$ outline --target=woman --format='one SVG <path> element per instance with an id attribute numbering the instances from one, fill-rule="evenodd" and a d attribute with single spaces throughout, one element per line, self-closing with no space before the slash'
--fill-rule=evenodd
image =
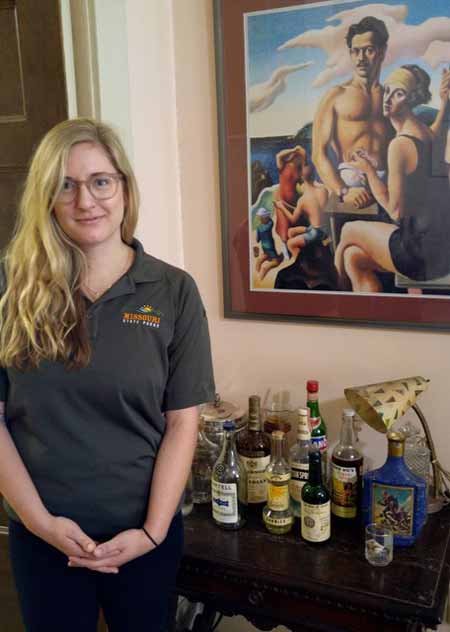
<path id="1" fill-rule="evenodd" d="M 369 186 L 378 203 L 388 211 L 393 223 L 360 221 L 348 222 L 344 225 L 335 256 L 335 263 L 342 280 L 349 279 L 355 292 L 379 292 L 382 288 L 377 273 L 385 271 L 401 274 L 418 281 L 426 280 L 446 275 L 450 270 L 450 202 L 448 185 L 443 178 L 432 177 L 432 140 L 440 130 L 448 103 L 450 71 L 443 71 L 440 91 L 441 107 L 436 120 L 430 128 L 420 121 L 411 109 L 430 100 L 431 95 L 429 91 L 430 79 L 427 73 L 416 65 L 405 65 L 395 71 L 386 79 L 383 106 L 384 115 L 389 118 L 396 132 L 396 136 L 391 142 L 388 149 L 388 182 L 387 187 L 376 173 L 376 166 L 372 158 L 362 151 L 354 153 L 352 164 L 366 174 Z"/>
<path id="2" fill-rule="evenodd" d="M 0 487 L 10 519 L 10 556 L 27 632 L 95 632 L 100 606 L 104 613 L 110 632 L 166 630 L 169 593 L 173 586 L 182 550 L 181 500 L 197 438 L 197 404 L 213 399 L 214 391 L 206 315 L 194 281 L 188 274 L 146 254 L 133 236 L 139 211 L 136 181 L 119 139 L 109 127 L 86 118 L 61 122 L 44 137 L 33 158 L 20 207 L 18 227 L 4 259 L 3 295 L 0 304 L 0 384 L 4 423 L 0 423 Z"/>

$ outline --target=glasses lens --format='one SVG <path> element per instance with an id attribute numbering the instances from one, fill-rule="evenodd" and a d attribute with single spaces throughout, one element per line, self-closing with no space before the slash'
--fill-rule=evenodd
<path id="1" fill-rule="evenodd" d="M 114 196 L 117 188 L 117 179 L 111 175 L 105 174 L 102 174 L 91 177 L 88 182 L 88 187 L 91 193 L 95 198 L 100 199 L 106 199 Z"/>
<path id="2" fill-rule="evenodd" d="M 57 196 L 59 200 L 64 201 L 69 201 L 73 199 L 75 195 L 77 188 L 77 183 L 68 178 L 65 178 L 61 189 Z"/>

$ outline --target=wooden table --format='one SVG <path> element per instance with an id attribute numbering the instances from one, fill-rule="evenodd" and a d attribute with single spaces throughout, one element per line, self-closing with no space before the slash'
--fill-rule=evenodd
<path id="1" fill-rule="evenodd" d="M 332 525 L 332 539 L 323 545 L 312 545 L 300 540 L 298 522 L 290 534 L 281 537 L 267 533 L 257 517 L 252 517 L 244 528 L 235 532 L 222 531 L 212 523 L 209 505 L 196 505 L 193 512 L 185 520 L 185 552 L 177 582 L 177 593 L 192 601 L 205 603 L 205 619 L 212 620 L 215 610 L 229 616 L 241 614 L 264 631 L 281 624 L 294 631 L 317 630 L 339 632 L 372 632 L 417 631 L 426 626 L 434 629 L 442 621 L 450 578 L 450 508 L 430 516 L 414 547 L 395 549 L 393 562 L 383 569 L 370 566 L 364 556 L 363 530 L 360 526 Z"/>

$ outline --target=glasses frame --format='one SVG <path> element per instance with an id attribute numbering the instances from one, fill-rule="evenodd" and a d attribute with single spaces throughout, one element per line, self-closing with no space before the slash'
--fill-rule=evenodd
<path id="1" fill-rule="evenodd" d="M 55 201 L 64 204 L 70 204 L 76 199 L 80 192 L 81 185 L 85 185 L 90 194 L 95 200 L 100 201 L 112 199 L 116 195 L 119 181 L 125 180 L 125 176 L 121 173 L 114 173 L 100 172 L 91 175 L 88 179 L 83 180 L 79 180 L 69 177 L 65 177 L 64 180 L 69 180 L 78 186 L 73 190 L 73 194 L 70 199 L 62 199 L 63 191 L 60 189 L 56 196 Z M 111 178 L 115 181 L 116 185 L 114 192 L 106 197 L 99 197 L 91 190 L 90 183 L 93 179 L 101 177 L 102 176 L 106 176 Z"/>

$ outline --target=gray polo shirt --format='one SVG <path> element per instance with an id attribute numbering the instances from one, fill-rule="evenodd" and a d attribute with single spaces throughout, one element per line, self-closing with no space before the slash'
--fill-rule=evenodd
<path id="1" fill-rule="evenodd" d="M 165 430 L 164 411 L 186 408 L 213 399 L 215 393 L 206 314 L 195 283 L 187 273 L 144 253 L 141 244 L 134 240 L 136 255 L 132 269 L 96 301 L 88 305 L 87 314 L 93 358 L 86 368 L 69 370 L 60 362 L 43 361 L 38 369 L 21 372 L 12 368 L 0 369 L 0 399 L 6 400 L 6 418 L 12 437 L 46 507 L 52 514 L 65 516 L 75 520 L 89 535 L 112 534 L 125 529 L 140 527 L 145 518 L 155 458 Z M 11 508 L 6 506 L 9 516 L 17 518 Z"/>

